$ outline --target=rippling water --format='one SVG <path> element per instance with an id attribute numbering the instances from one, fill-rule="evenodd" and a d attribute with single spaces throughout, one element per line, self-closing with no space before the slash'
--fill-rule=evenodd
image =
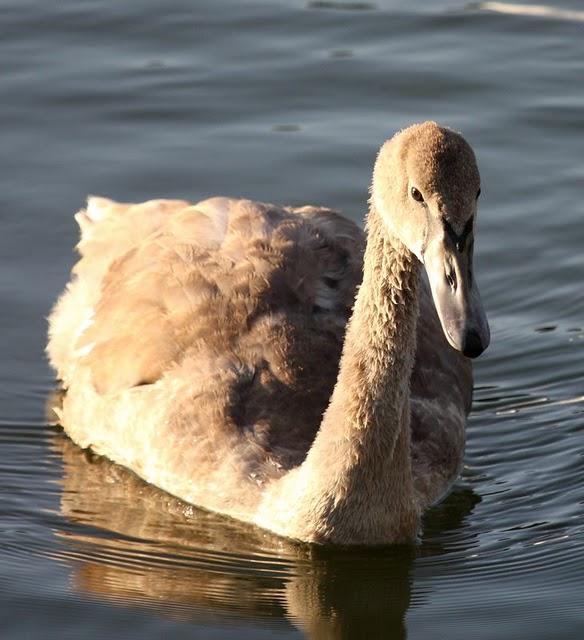
<path id="1" fill-rule="evenodd" d="M 581 638 L 584 631 L 584 366 L 584 300 L 581 294 L 584 174 L 584 10 L 577 0 L 538 5 L 390 0 L 374 2 L 280 0 L 244 2 L 234 0 L 119 3 L 108 0 L 0 0 L 0 45 L 3 131 L 0 222 L 0 609 L 3 638 L 158 638 L 164 633 L 187 638 L 470 638 Z M 171 195 L 195 199 L 217 193 L 295 204 L 326 202 L 362 219 L 374 152 L 382 140 L 404 124 L 431 117 L 463 131 L 476 149 L 483 176 L 477 269 L 493 330 L 492 347 L 476 366 L 477 385 L 463 476 L 449 498 L 427 515 L 422 542 L 416 546 L 348 551 L 307 548 L 191 508 L 143 484 L 129 472 L 80 451 L 45 420 L 44 405 L 53 383 L 43 357 L 46 313 L 66 280 L 77 232 L 71 216 L 89 192 L 130 200 Z"/>

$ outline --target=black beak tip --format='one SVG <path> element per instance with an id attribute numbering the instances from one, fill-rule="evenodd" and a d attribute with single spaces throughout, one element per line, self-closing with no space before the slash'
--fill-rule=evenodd
<path id="1" fill-rule="evenodd" d="M 463 355 L 468 358 L 475 358 L 482 354 L 485 349 L 485 346 L 482 341 L 478 333 L 473 330 L 469 330 L 466 335 L 465 340 L 462 351 Z"/>

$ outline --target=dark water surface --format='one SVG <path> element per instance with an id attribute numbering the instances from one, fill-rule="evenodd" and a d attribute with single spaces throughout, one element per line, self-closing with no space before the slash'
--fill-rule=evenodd
<path id="1" fill-rule="evenodd" d="M 380 0 L 376 2 L 199 0 L 116 2 L 112 0 L 0 1 L 1 100 L 0 247 L 0 625 L 3 640 L 70 638 L 285 638 L 306 635 L 315 638 L 581 639 L 584 635 L 584 299 L 582 295 L 584 230 L 584 9 L 578 0 L 559 0 L 523 15 L 518 5 Z M 476 149 L 484 179 L 476 265 L 493 331 L 492 348 L 477 364 L 475 406 L 469 422 L 466 469 L 451 496 L 427 516 L 420 545 L 353 552 L 305 548 L 183 505 L 145 485 L 125 470 L 81 452 L 45 421 L 44 404 L 53 382 L 43 356 L 46 314 L 66 280 L 77 232 L 72 216 L 88 192 L 130 201 L 165 196 L 199 199 L 217 193 L 293 204 L 320 203 L 336 206 L 361 220 L 374 153 L 383 139 L 405 124 L 431 117 L 463 131 Z"/>

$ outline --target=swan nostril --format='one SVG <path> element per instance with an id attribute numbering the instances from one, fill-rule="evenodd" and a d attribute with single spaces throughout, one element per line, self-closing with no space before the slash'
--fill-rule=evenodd
<path id="1" fill-rule="evenodd" d="M 451 272 L 447 274 L 446 275 L 446 280 L 451 289 L 454 290 L 456 289 L 457 281 L 455 272 Z"/>

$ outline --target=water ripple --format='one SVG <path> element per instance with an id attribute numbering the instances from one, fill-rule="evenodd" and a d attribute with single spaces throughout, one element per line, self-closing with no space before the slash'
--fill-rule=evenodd
<path id="1" fill-rule="evenodd" d="M 584 22 L 584 11 L 565 9 L 552 6 L 540 5 L 518 4 L 499 2 L 484 2 L 479 5 L 480 9 L 487 11 L 504 14 L 522 16 L 548 18 L 578 22 Z"/>

